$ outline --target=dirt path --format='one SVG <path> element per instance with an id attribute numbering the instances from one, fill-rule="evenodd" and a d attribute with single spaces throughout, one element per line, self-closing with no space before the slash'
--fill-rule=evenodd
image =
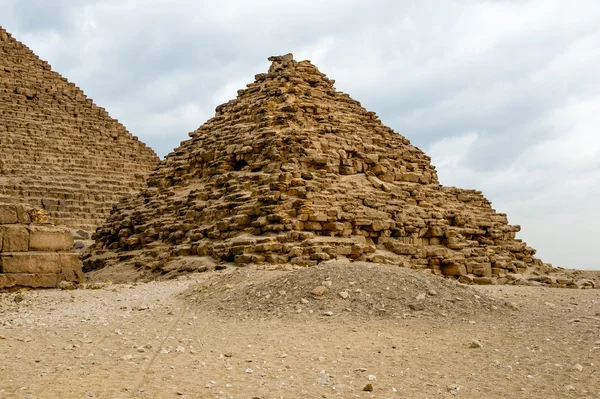
<path id="1" fill-rule="evenodd" d="M 14 301 L 17 294 L 0 294 L 0 398 L 7 398 L 328 398 L 427 398 L 431 397 L 600 398 L 600 290 L 568 290 L 527 287 L 478 287 L 478 291 L 503 303 L 512 302 L 511 311 L 484 313 L 475 317 L 431 317 L 419 311 L 391 319 L 355 317 L 352 313 L 329 317 L 314 313 L 264 318 L 201 309 L 178 295 L 196 282 L 206 280 L 209 276 L 195 275 L 182 280 L 133 285 L 110 285 L 97 290 L 55 291 L 30 291 L 19 294 L 21 302 Z M 373 385 L 373 392 L 362 391 L 367 384 Z M 481 344 L 482 348 L 471 348 L 474 339 Z"/>

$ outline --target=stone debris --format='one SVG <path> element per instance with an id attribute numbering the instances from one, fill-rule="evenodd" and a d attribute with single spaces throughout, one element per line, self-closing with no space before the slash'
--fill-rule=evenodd
<path id="1" fill-rule="evenodd" d="M 418 318 L 458 316 L 469 317 L 480 312 L 498 314 L 512 314 L 508 308 L 501 306 L 503 302 L 494 300 L 472 288 L 447 279 L 434 278 L 422 272 L 394 266 L 362 262 L 344 263 L 336 261 L 330 261 L 313 267 L 303 268 L 277 276 L 269 276 L 270 271 L 258 272 L 248 267 L 225 275 L 215 275 L 206 281 L 193 285 L 183 295 L 186 300 L 207 310 L 218 308 L 230 310 L 234 315 L 240 312 L 249 317 L 280 317 L 285 314 L 328 315 L 337 317 L 398 318 Z M 306 295 L 315 289 L 315 282 L 322 282 L 324 276 L 333 276 L 330 291 L 321 296 L 311 295 L 309 300 Z M 418 302 L 413 299 L 420 294 L 434 289 L 437 293 Z M 261 281 L 250 284 L 245 283 L 258 277 L 256 273 L 262 273 Z M 234 287 L 226 292 L 221 288 L 227 284 Z M 274 294 L 282 290 L 287 292 L 285 296 Z M 348 293 L 348 298 L 341 296 L 342 291 Z M 457 302 L 458 297 L 465 297 Z"/>
<path id="2" fill-rule="evenodd" d="M 0 203 L 0 288 L 23 287 L 45 288 L 56 287 L 63 289 L 73 289 L 77 283 L 83 283 L 84 279 L 80 254 L 71 251 L 73 244 L 73 237 L 67 229 L 49 224 L 42 224 L 31 214 L 39 215 L 39 211 L 20 204 L 6 204 Z"/>
<path id="3" fill-rule="evenodd" d="M 192 256 L 243 266 L 249 264 L 290 264 L 297 267 L 312 266 L 332 259 L 401 265 L 474 284 L 515 284 L 520 276 L 543 275 L 550 267 L 534 257 L 536 251 L 515 237 L 520 227 L 509 224 L 505 214 L 496 212 L 480 191 L 441 186 L 429 157 L 403 137 L 381 123 L 375 113 L 368 111 L 347 95 L 336 90 L 330 80 L 308 61 L 297 62 L 289 55 L 270 57 L 272 64 L 268 72 L 256 75 L 254 82 L 238 92 L 238 98 L 217 107 L 215 116 L 194 132 L 152 172 L 145 189 L 118 204 L 106 223 L 94 235 L 95 243 L 86 254 L 86 271 L 124 262 L 139 269 L 165 273 L 181 271 L 173 268 L 173 260 Z M 556 285 L 572 283 L 557 281 Z"/>
<path id="4" fill-rule="evenodd" d="M 475 349 L 482 349 L 483 347 L 483 346 L 480 341 L 476 340 L 478 339 L 473 339 L 469 345 L 470 348 Z"/>
<path id="5" fill-rule="evenodd" d="M 322 296 L 327 292 L 327 288 L 326 287 L 321 285 L 314 288 L 311 292 L 313 295 L 318 296 Z"/>
<path id="6" fill-rule="evenodd" d="M 85 231 L 92 231 L 105 220 L 114 204 L 122 197 L 139 189 L 149 171 L 157 164 L 159 159 L 154 152 L 129 133 L 119 122 L 111 118 L 103 108 L 97 106 L 76 86 L 51 69 L 48 63 L 40 59 L 29 49 L 0 27 L 0 131 L 0 201 L 26 203 L 45 210 L 51 219 L 59 224 Z"/>

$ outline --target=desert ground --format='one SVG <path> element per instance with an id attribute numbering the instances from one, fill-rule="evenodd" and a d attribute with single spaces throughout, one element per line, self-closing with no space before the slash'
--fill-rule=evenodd
<path id="1" fill-rule="evenodd" d="M 104 275 L 88 276 L 91 282 L 75 290 L 24 290 L 0 293 L 0 397 L 5 398 L 425 398 L 600 398 L 600 289 L 566 289 L 520 286 L 467 286 L 411 270 L 368 264 L 335 264 L 294 271 L 228 267 L 224 270 L 181 276 L 168 280 L 128 284 L 107 282 Z"/>

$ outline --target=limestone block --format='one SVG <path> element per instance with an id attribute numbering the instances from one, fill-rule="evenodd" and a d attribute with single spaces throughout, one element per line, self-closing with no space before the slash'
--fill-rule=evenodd
<path id="1" fill-rule="evenodd" d="M 57 283 L 57 275 L 52 273 L 50 274 L 46 273 L 44 274 L 34 273 L 36 274 L 28 273 L 15 273 L 13 274 L 0 274 L 0 288 L 6 288 L 18 286 L 38 288 L 49 288 L 56 287 Z"/>
<path id="2" fill-rule="evenodd" d="M 398 255 L 414 255 L 417 253 L 417 249 L 414 245 L 401 243 L 399 242 L 389 241 L 385 243 L 386 248 L 392 252 Z"/>
<path id="3" fill-rule="evenodd" d="M 11 204 L 0 204 L 0 224 L 13 224 L 18 222 L 17 211 L 15 205 Z"/>
<path id="4" fill-rule="evenodd" d="M 31 223 L 31 218 L 29 213 L 25 206 L 18 204 L 16 205 L 15 205 L 17 216 L 17 223 L 22 224 L 27 224 Z"/>
<path id="5" fill-rule="evenodd" d="M 74 242 L 72 234 L 68 231 L 58 228 L 50 226 L 30 226 L 29 250 L 32 251 L 68 251 L 72 249 Z"/>
<path id="6" fill-rule="evenodd" d="M 60 281 L 68 281 L 80 283 L 84 282 L 85 277 L 82 271 L 82 263 L 81 259 L 80 254 L 76 253 L 60 253 L 59 256 L 60 270 L 60 274 L 58 277 Z"/>
<path id="7" fill-rule="evenodd" d="M 26 226 L 19 225 L 7 225 L 3 226 L 0 226 L 0 230 L 3 230 L 3 241 L 2 252 L 23 252 L 29 250 L 29 232 Z"/>
<path id="8" fill-rule="evenodd" d="M 0 271 L 3 273 L 41 273 L 45 274 L 50 273 L 54 273 L 58 274 L 60 271 L 59 253 L 39 252 L 27 252 L 7 253 L 5 252 L 0 255 Z"/>
<path id="9" fill-rule="evenodd" d="M 473 274 L 480 277 L 491 277 L 492 275 L 492 267 L 490 263 L 481 263 L 469 262 L 468 265 L 469 269 L 471 269 Z"/>
<path id="10" fill-rule="evenodd" d="M 463 276 L 467 274 L 467 271 L 465 265 L 463 264 L 458 263 L 454 262 L 448 262 L 450 263 L 443 262 L 440 268 L 443 274 L 447 276 Z"/>

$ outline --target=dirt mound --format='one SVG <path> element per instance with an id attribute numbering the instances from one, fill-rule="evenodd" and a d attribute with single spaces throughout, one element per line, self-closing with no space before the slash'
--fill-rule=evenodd
<path id="1" fill-rule="evenodd" d="M 239 269 L 210 279 L 187 290 L 183 295 L 188 300 L 205 309 L 232 311 L 237 316 L 262 317 L 289 314 L 308 314 L 333 317 L 344 315 L 393 318 L 402 318 L 414 316 L 462 317 L 503 311 L 504 304 L 491 299 L 472 289 L 456 282 L 404 268 L 365 262 L 346 263 L 331 261 L 317 266 L 288 272 L 261 271 L 254 269 Z"/>

